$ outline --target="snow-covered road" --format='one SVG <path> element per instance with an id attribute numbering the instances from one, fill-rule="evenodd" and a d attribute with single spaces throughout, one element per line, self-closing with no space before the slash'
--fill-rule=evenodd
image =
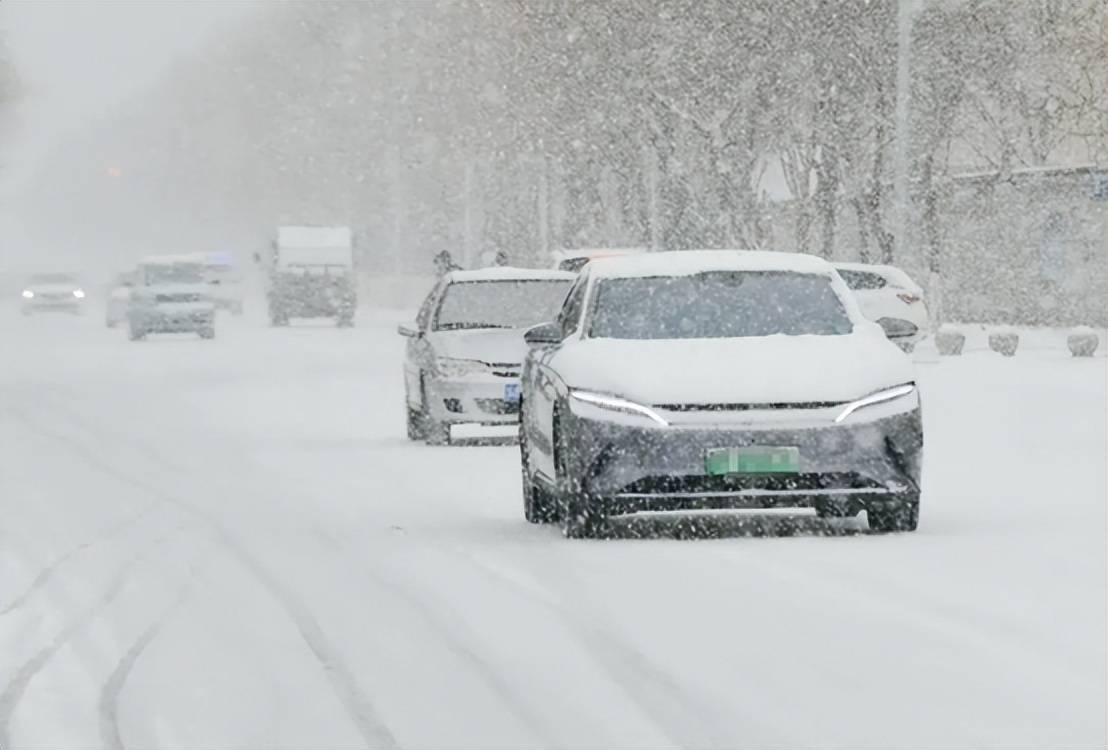
<path id="1" fill-rule="evenodd" d="M 134 345 L 98 317 L 24 319 L 6 312 L 0 321 L 0 740 L 2 748 L 391 747 L 1103 748 L 1106 710 L 1106 359 L 1069 359 L 1060 340 L 1006 360 L 986 350 L 921 365 L 927 446 L 921 529 L 913 535 L 869 536 L 862 520 L 830 526 L 810 518 L 732 516 L 705 526 L 668 519 L 623 523 L 628 540 L 571 542 L 521 519 L 517 448 L 507 445 L 421 446 L 404 440 L 397 316 L 368 313 L 354 330 L 313 327 L 270 329 L 254 318 L 227 319 L 213 342 L 171 337 Z"/>

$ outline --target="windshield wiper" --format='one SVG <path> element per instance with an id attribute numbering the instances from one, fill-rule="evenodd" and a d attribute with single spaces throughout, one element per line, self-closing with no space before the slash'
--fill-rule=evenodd
<path id="1" fill-rule="evenodd" d="M 451 330 L 474 329 L 502 329 L 511 328 L 511 326 L 499 324 L 480 322 L 455 322 L 451 323 L 441 324 L 436 326 L 436 330 Z"/>

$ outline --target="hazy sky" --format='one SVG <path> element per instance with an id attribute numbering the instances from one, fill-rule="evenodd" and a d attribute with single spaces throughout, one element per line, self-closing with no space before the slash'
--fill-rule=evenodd
<path id="1" fill-rule="evenodd" d="M 248 0 L 3 0 L 0 4 L 0 32 L 25 90 L 17 110 L 15 149 L 5 149 L 9 185 L 34 164 L 35 158 L 66 132 L 103 116 L 123 99 L 150 84 L 172 59 L 198 46 L 205 38 L 238 25 L 249 11 L 256 10 L 260 2 Z"/>

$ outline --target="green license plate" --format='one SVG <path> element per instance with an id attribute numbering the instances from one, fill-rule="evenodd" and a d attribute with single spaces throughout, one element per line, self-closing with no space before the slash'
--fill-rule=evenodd
<path id="1" fill-rule="evenodd" d="M 795 473 L 799 472 L 799 449 L 795 447 L 751 446 L 711 449 L 706 454 L 706 471 L 708 475 L 716 476 L 734 474 L 762 474 Z"/>

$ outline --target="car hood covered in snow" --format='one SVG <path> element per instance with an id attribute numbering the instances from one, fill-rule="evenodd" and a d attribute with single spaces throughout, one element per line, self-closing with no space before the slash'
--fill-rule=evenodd
<path id="1" fill-rule="evenodd" d="M 57 284 L 55 283 L 43 283 L 39 284 L 28 284 L 23 288 L 31 291 L 36 294 L 52 295 L 71 294 L 76 290 L 81 289 L 81 285 L 74 283 Z"/>
<path id="2" fill-rule="evenodd" d="M 588 339 L 557 353 L 558 367 L 568 386 L 617 395 L 645 404 L 751 404 L 833 402 L 849 401 L 890 386 L 915 380 L 911 361 L 876 328 L 867 325 L 848 335 L 769 336 L 765 337 L 673 340 L 638 340 Z"/>
<path id="3" fill-rule="evenodd" d="M 512 329 L 482 329 L 434 331 L 428 334 L 428 339 L 439 357 L 476 360 L 492 364 L 521 364 L 528 348 L 524 340 L 525 329 Z"/>

